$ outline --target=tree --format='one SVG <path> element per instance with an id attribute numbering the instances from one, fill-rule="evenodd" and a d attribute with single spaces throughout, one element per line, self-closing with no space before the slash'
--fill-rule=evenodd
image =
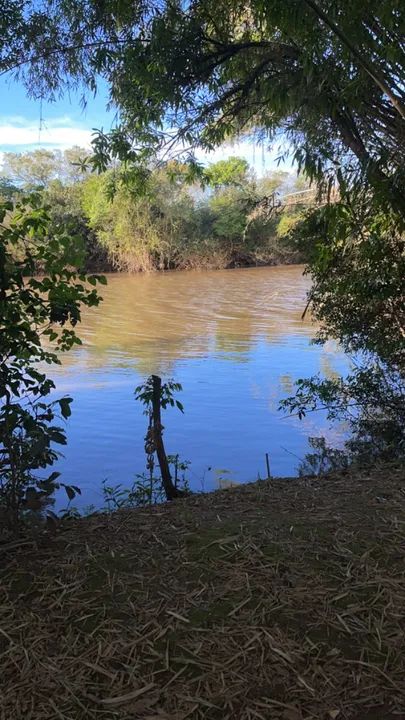
<path id="1" fill-rule="evenodd" d="M 13 530 L 30 510 L 40 510 L 50 499 L 56 488 L 63 486 L 71 499 L 80 490 L 75 487 L 66 486 L 58 480 L 60 473 L 52 472 L 47 478 L 43 473 L 59 457 L 55 445 L 66 445 L 65 431 L 58 423 L 58 417 L 67 418 L 71 413 L 70 406 L 72 398 L 66 397 L 50 402 L 45 400 L 56 386 L 43 370 L 45 364 L 60 363 L 59 355 L 54 351 L 64 351 L 81 342 L 73 329 L 80 320 L 81 305 L 96 306 L 100 299 L 95 289 L 85 285 L 87 279 L 91 286 L 104 279 L 96 275 L 88 278 L 69 268 L 81 261 L 74 253 L 75 237 L 60 231 L 49 240 L 49 217 L 39 194 L 18 200 L 15 206 L 10 202 L 3 202 L 0 207 L 0 477 L 0 521 Z M 35 274 L 39 265 L 43 273 L 39 279 Z"/>
<path id="2" fill-rule="evenodd" d="M 77 183 L 85 179 L 89 172 L 89 167 L 87 161 L 88 152 L 85 148 L 75 145 L 74 147 L 68 148 L 63 152 L 59 179 L 65 184 L 72 184 Z"/>
<path id="3" fill-rule="evenodd" d="M 268 197 L 276 192 L 281 193 L 283 188 L 288 186 L 292 179 L 290 174 L 288 172 L 277 170 L 279 171 L 270 171 L 257 181 L 257 188 L 258 196 Z"/>
<path id="4" fill-rule="evenodd" d="M 12 180 L 6 177 L 0 177 L 0 198 L 7 200 L 11 200 L 14 195 L 18 192 L 18 188 L 13 182 Z"/>
<path id="5" fill-rule="evenodd" d="M 290 249 L 277 243 L 277 226 L 282 216 L 275 218 L 271 226 L 265 218 L 256 217 L 255 226 L 246 231 L 248 216 L 261 194 L 249 174 L 241 185 L 220 185 L 214 192 L 205 190 L 197 183 L 190 186 L 180 167 L 173 163 L 150 170 L 141 195 L 124 182 L 125 171 L 111 169 L 98 175 L 93 174 L 77 185 L 59 188 L 54 182 L 46 194 L 52 208 L 51 218 L 70 218 L 78 230 L 82 228 L 86 243 L 94 257 L 91 240 L 95 235 L 98 249 L 103 249 L 116 269 L 128 272 L 197 267 L 229 267 L 236 263 L 245 265 L 270 262 L 293 257 Z M 87 219 L 87 228 L 83 223 L 83 217 Z M 273 180 L 277 187 L 280 178 Z"/>
<path id="6" fill-rule="evenodd" d="M 48 207 L 49 216 L 48 237 L 51 238 L 63 228 L 65 233 L 70 233 L 76 240 L 81 239 L 83 254 L 81 269 L 87 271 L 106 271 L 112 269 L 112 264 L 104 247 L 99 242 L 93 229 L 89 225 L 83 206 L 84 182 L 70 182 L 64 185 L 59 179 L 51 182 L 49 186 L 43 193 L 44 204 Z M 105 202 L 107 207 L 109 203 L 106 197 Z"/>
<path id="7" fill-rule="evenodd" d="M 242 191 L 234 187 L 226 187 L 221 191 L 216 193 L 211 199 L 209 205 L 214 217 L 213 224 L 213 228 L 215 235 L 224 241 L 232 243 L 242 239 L 246 225 L 249 205 L 249 200 L 246 194 L 246 188 Z"/>
<path id="8" fill-rule="evenodd" d="M 405 269 L 405 245 L 396 214 L 382 209 L 370 197 L 370 193 L 364 189 L 309 213 L 293 229 L 298 246 L 309 252 L 310 268 L 313 284 L 309 297 L 313 316 L 322 324 L 316 341 L 322 345 L 330 337 L 337 339 L 345 351 L 353 357 L 352 369 L 345 379 L 327 380 L 317 377 L 299 380 L 297 395 L 284 401 L 283 407 L 302 416 L 309 410 L 325 408 L 330 420 L 344 420 L 353 433 L 346 443 L 346 451 L 350 460 L 368 464 L 379 458 L 390 460 L 405 457 L 405 356 L 404 349 L 405 327 L 404 287 Z"/>
<path id="9" fill-rule="evenodd" d="M 181 385 L 170 380 L 162 384 L 161 377 L 151 374 L 144 384 L 135 388 L 135 398 L 141 401 L 145 408 L 145 413 L 148 417 L 148 429 L 145 439 L 145 449 L 148 459 L 148 468 L 152 477 L 154 462 L 153 457 L 156 452 L 160 469 L 162 486 L 167 500 L 172 500 L 185 495 L 185 491 L 180 489 L 171 477 L 168 457 L 165 448 L 163 438 L 163 427 L 161 419 L 161 410 L 167 408 L 167 406 L 176 407 L 184 413 L 182 402 L 174 399 L 174 393 L 182 389 Z"/>
<path id="10" fill-rule="evenodd" d="M 215 163 L 211 163 L 204 172 L 204 177 L 210 186 L 215 188 L 233 186 L 239 186 L 246 184 L 249 167 L 248 162 L 242 158 L 232 156 L 225 160 L 221 160 Z"/>
<path id="11" fill-rule="evenodd" d="M 2 174 L 10 179 L 15 183 L 26 188 L 46 187 L 51 180 L 58 177 L 61 160 L 61 156 L 59 152 L 42 149 L 39 149 L 24 153 L 5 152 L 3 158 L 3 163 Z"/>
<path id="12" fill-rule="evenodd" d="M 59 180 L 67 184 L 76 183 L 83 179 L 88 172 L 88 166 L 85 162 L 87 152 L 77 145 L 64 151 L 40 149 L 23 153 L 5 152 L 3 158 L 3 164 L 1 175 L 22 187 L 26 189 L 46 188 L 54 180 Z"/>

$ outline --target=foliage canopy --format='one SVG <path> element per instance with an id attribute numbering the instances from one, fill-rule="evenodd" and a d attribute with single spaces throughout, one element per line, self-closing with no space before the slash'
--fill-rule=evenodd
<path id="1" fill-rule="evenodd" d="M 120 109 L 122 125 L 107 136 L 100 134 L 96 148 L 101 164 L 107 152 L 140 162 L 163 147 L 192 147 L 197 144 L 210 149 L 237 133 L 254 131 L 266 142 L 282 132 L 289 140 L 295 159 L 308 175 L 319 180 L 344 173 L 349 178 L 358 173 L 399 209 L 404 204 L 403 182 L 405 95 L 403 86 L 404 50 L 401 39 L 401 0 L 360 0 L 353 6 L 342 0 L 272 0 L 268 3 L 261 0 L 198 0 L 185 4 L 179 0 L 114 1 L 69 0 L 12 3 L 8 0 L 4 20 L 4 41 L 0 57 L 0 68 L 19 74 L 35 97 L 56 94 L 74 84 L 95 90 L 99 76 L 107 81 L 112 103 Z"/>

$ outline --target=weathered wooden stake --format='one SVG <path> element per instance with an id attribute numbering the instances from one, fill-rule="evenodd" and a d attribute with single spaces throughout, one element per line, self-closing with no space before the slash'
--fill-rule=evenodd
<path id="1" fill-rule="evenodd" d="M 266 460 L 267 474 L 267 478 L 269 479 L 271 478 L 270 469 L 269 454 L 267 453 L 265 454 Z"/>

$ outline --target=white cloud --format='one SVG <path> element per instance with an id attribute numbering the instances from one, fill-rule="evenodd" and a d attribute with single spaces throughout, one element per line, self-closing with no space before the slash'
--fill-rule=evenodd
<path id="1" fill-rule="evenodd" d="M 62 150 L 77 145 L 85 148 L 90 146 L 93 131 L 89 128 L 74 122 L 69 116 L 65 115 L 47 120 L 45 121 L 39 133 L 39 123 L 17 115 L 9 116 L 0 116 L 0 167 L 2 162 L 2 154 L 7 151 L 16 152 L 21 152 L 33 150 L 40 148 L 58 149 Z M 230 156 L 237 156 L 245 158 L 259 177 L 272 170 L 279 169 L 291 171 L 291 163 L 287 161 L 279 166 L 276 160 L 281 151 L 280 147 L 271 149 L 243 138 L 242 140 L 226 143 L 210 153 L 198 149 L 196 155 L 197 159 L 205 164 L 228 158 Z"/>
<path id="2" fill-rule="evenodd" d="M 41 147 L 62 150 L 77 145 L 86 147 L 90 145 L 92 130 L 76 125 L 67 116 L 48 120 L 43 125 L 39 133 L 39 124 L 18 116 L 10 117 L 0 117 L 0 148 L 4 151 L 15 151 L 32 150 Z"/>

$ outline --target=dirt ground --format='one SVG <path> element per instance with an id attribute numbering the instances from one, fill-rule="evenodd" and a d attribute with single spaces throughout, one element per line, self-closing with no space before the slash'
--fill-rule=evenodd
<path id="1" fill-rule="evenodd" d="M 218 720 L 405 720 L 405 470 L 386 466 L 371 473 L 336 475 L 320 480 L 272 480 L 201 495 L 148 509 L 128 510 L 66 522 L 55 532 L 0 545 L 0 720 L 183 720 L 187 718 Z"/>

